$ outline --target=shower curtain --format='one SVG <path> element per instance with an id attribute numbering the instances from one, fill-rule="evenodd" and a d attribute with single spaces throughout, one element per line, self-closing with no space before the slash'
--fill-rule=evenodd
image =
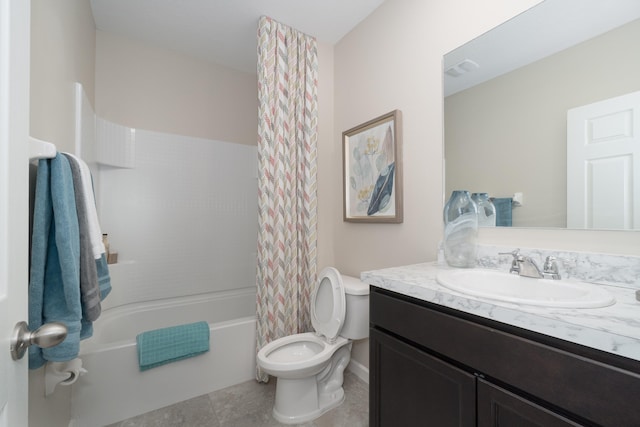
<path id="1" fill-rule="evenodd" d="M 310 294 L 316 281 L 316 203 L 317 85 L 317 47 L 315 39 L 266 17 L 261 17 L 258 28 L 258 95 L 259 99 L 258 138 L 258 192 L 257 297 L 257 351 L 272 340 L 311 329 L 309 311 Z M 256 376 L 259 381 L 268 381 L 268 375 L 257 368 Z"/>

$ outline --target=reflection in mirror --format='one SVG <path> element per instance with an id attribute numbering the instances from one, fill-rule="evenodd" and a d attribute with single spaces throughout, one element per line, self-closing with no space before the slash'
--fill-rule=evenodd
<path id="1" fill-rule="evenodd" d="M 518 227 L 624 229 L 640 229 L 640 137 L 632 132 L 640 129 L 638 94 L 631 96 L 630 105 L 610 107 L 610 103 L 592 104 L 640 91 L 640 0 L 546 0 L 493 30 L 449 53 L 444 57 L 445 195 L 460 189 L 506 199 L 522 192 L 522 205 L 512 208 L 512 225 Z M 570 137 L 581 139 L 578 145 L 605 147 L 604 142 L 616 141 L 614 154 L 598 154 L 599 158 L 589 158 L 580 150 L 567 148 L 568 115 L 579 122 L 570 125 Z M 621 109 L 625 111 L 621 116 L 612 113 Z M 568 171 L 578 176 L 568 178 Z"/>

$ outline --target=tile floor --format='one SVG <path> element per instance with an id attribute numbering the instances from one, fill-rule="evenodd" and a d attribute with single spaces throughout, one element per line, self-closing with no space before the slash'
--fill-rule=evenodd
<path id="1" fill-rule="evenodd" d="M 285 425 L 274 420 L 271 413 L 275 396 L 275 381 L 273 377 L 268 384 L 260 384 L 253 380 L 204 395 L 113 424 L 107 427 L 258 427 L 272 427 Z M 345 399 L 344 403 L 313 421 L 300 425 L 308 427 L 361 427 L 368 426 L 368 385 L 353 374 L 347 371 L 344 378 Z"/>

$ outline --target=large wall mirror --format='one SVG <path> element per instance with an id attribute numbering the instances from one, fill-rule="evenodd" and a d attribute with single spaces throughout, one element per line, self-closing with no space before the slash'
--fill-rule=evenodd
<path id="1" fill-rule="evenodd" d="M 461 189 L 507 199 L 519 192 L 522 196 L 522 206 L 513 206 L 511 226 L 518 227 L 612 229 L 640 229 L 640 0 L 546 0 L 444 56 L 445 194 Z"/>

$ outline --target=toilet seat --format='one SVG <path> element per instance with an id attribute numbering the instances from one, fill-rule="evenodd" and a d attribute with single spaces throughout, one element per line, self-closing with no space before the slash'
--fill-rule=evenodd
<path id="1" fill-rule="evenodd" d="M 318 278 L 319 282 L 313 292 L 311 299 L 311 322 L 313 327 L 317 334 L 322 335 L 331 343 L 335 342 L 341 330 L 344 323 L 346 310 L 346 301 L 344 285 L 340 274 L 336 268 L 328 267 L 321 271 Z"/>
<path id="2" fill-rule="evenodd" d="M 279 378 L 297 378 L 315 375 L 323 370 L 329 360 L 336 350 L 349 342 L 346 338 L 338 337 L 333 345 L 329 343 L 323 338 L 314 333 L 302 333 L 286 336 L 278 339 L 271 342 L 262 348 L 258 353 L 258 359 L 260 367 L 266 372 Z M 279 352 L 291 352 L 293 356 L 296 352 L 292 350 L 292 346 L 304 346 L 305 342 L 312 344 L 305 351 L 307 357 L 288 358 L 288 360 L 283 360 L 275 354 Z"/>

